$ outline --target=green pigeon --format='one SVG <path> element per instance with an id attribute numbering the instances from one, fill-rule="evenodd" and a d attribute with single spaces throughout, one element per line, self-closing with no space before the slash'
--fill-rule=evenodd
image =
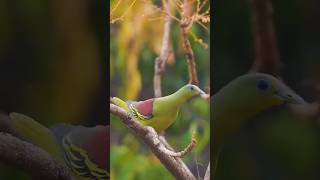
<path id="1" fill-rule="evenodd" d="M 233 136 L 240 131 L 243 126 L 251 119 L 263 112 L 275 107 L 288 103 L 293 104 L 304 104 L 305 102 L 302 98 L 282 82 L 276 78 L 270 75 L 261 73 L 251 73 L 240 76 L 229 83 L 215 94 L 211 99 L 212 111 L 211 110 L 212 121 L 211 125 L 213 136 L 213 146 L 212 153 L 214 161 L 214 167 L 216 169 L 220 151 L 223 145 Z"/>
<path id="2" fill-rule="evenodd" d="M 38 146 L 46 151 L 60 162 L 69 167 L 73 175 L 79 180 L 105 180 L 110 178 L 109 173 L 109 146 L 110 148 L 109 139 L 109 126 L 104 126 L 100 125 L 93 127 L 75 126 L 67 124 L 58 124 L 53 126 L 49 129 L 27 116 L 14 112 L 9 114 L 11 124 L 14 130 L 18 135 L 20 137 Z"/>
<path id="3" fill-rule="evenodd" d="M 166 129 L 176 120 L 180 107 L 187 101 L 193 97 L 200 95 L 202 97 L 206 98 L 206 93 L 199 88 L 197 85 L 187 84 L 174 93 L 170 95 L 162 97 L 156 98 L 152 98 L 147 100 L 141 101 L 124 101 L 116 97 L 113 97 L 112 100 L 115 104 L 125 109 L 126 110 L 141 123 L 145 125 L 153 127 L 158 133 L 162 133 Z"/>
<path id="4" fill-rule="evenodd" d="M 295 111 L 291 106 L 300 106 L 302 105 L 284 104 L 269 109 L 261 113 L 249 120 L 247 124 L 240 131 L 237 135 L 232 137 L 229 141 L 225 143 L 219 155 L 219 160 L 214 179 L 243 179 L 247 180 L 268 179 L 319 179 L 318 166 L 320 158 L 318 155 L 320 150 L 319 137 L 320 129 L 309 119 Z"/>

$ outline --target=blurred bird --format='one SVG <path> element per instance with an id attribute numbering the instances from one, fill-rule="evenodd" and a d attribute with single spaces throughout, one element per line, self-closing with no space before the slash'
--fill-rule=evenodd
<path id="1" fill-rule="evenodd" d="M 241 76 L 232 81 L 215 94 L 212 99 L 212 108 L 211 115 L 213 119 L 212 126 L 211 124 L 213 135 L 213 149 L 214 167 L 216 169 L 220 151 L 223 145 L 243 127 L 246 122 L 263 112 L 274 107 L 276 107 L 286 103 L 297 104 L 304 104 L 305 102 L 302 98 L 293 91 L 282 82 L 271 75 L 260 73 L 249 73 Z"/>
<path id="2" fill-rule="evenodd" d="M 98 126 L 92 127 L 74 126 L 66 124 L 57 124 L 49 129 L 45 127 L 31 118 L 22 114 L 13 112 L 9 115 L 11 120 L 12 126 L 16 133 L 22 138 L 40 147 L 45 150 L 51 155 L 62 163 L 69 167 L 77 179 L 82 180 L 100 180 L 109 179 L 109 126 Z"/>
<path id="3" fill-rule="evenodd" d="M 320 158 L 319 153 L 320 149 L 319 142 L 320 128 L 309 118 L 293 109 L 292 106 L 304 106 L 304 104 L 284 104 L 269 109 L 260 113 L 247 121 L 248 123 L 240 131 L 237 135 L 230 138 L 228 142 L 225 142 L 219 155 L 218 169 L 215 174 L 215 179 L 244 179 L 248 180 L 265 179 L 319 179 L 319 173 L 318 166 Z"/>
<path id="4" fill-rule="evenodd" d="M 166 129 L 176 120 L 180 107 L 188 100 L 195 96 L 206 96 L 205 92 L 195 85 L 187 84 L 174 93 L 170 95 L 162 97 L 149 99 L 144 101 L 129 101 L 125 102 L 117 97 L 113 97 L 112 100 L 115 104 L 123 108 L 132 114 L 138 121 L 144 125 L 150 126 L 154 128 L 158 133 L 162 133 Z"/>

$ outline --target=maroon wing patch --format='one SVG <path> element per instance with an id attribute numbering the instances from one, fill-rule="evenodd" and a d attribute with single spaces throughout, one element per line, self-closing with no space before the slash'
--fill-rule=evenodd
<path id="1" fill-rule="evenodd" d="M 152 116 L 153 109 L 153 105 L 154 99 L 155 98 L 150 99 L 143 101 L 136 102 L 134 105 L 135 105 L 135 107 L 139 112 L 140 113 L 145 116 L 150 117 L 148 116 Z"/>
<path id="2" fill-rule="evenodd" d="M 91 160 L 99 166 L 99 167 L 109 171 L 109 151 L 110 147 L 109 138 L 110 134 L 109 130 L 109 126 L 96 126 L 96 131 L 88 140 L 85 147 Z"/>

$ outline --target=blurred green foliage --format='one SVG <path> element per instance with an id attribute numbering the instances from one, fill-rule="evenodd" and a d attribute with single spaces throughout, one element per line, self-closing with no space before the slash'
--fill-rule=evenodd
<path id="1" fill-rule="evenodd" d="M 130 10 L 129 5 L 134 1 L 130 0 L 122 0 L 117 9 L 112 11 L 118 1 L 111 1 L 111 20 L 125 14 L 122 20 L 110 24 L 110 80 L 111 86 L 110 88 L 111 96 L 116 96 L 125 100 L 144 100 L 153 97 L 153 92 L 154 60 L 159 54 L 162 42 L 163 26 L 163 14 L 155 9 L 154 5 L 161 7 L 161 3 L 150 1 L 137 1 Z M 123 124 L 117 117 L 110 115 L 111 121 L 111 179 L 174 179 L 170 173 L 159 161 L 145 145 L 127 128 Z M 196 147 L 187 155 L 183 159 L 191 170 L 197 177 L 198 170 L 201 178 L 203 177 L 210 157 L 210 136 L 209 107 L 208 103 L 198 98 L 195 98 L 183 106 L 175 123 L 166 130 L 166 137 L 169 143 L 177 150 L 183 150 L 191 141 L 192 132 L 196 132 L 197 143 Z M 174 92 L 184 85 L 188 83 L 188 68 L 185 55 L 182 46 L 181 32 L 178 21 L 173 20 L 171 24 L 170 42 L 172 50 L 172 54 L 169 58 L 166 70 L 162 77 L 162 96 L 168 95 Z M 191 43 L 193 48 L 197 65 L 198 78 L 202 89 L 210 86 L 210 52 L 190 36 Z M 191 31 L 205 42 L 209 44 L 209 32 L 198 25 L 194 25 Z M 176 14 L 176 9 L 172 7 L 172 14 Z"/>

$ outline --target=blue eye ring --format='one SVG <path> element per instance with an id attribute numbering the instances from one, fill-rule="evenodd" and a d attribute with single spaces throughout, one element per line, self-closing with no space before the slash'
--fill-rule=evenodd
<path id="1" fill-rule="evenodd" d="M 262 79 L 257 82 L 257 87 L 259 90 L 266 91 L 269 87 L 269 85 L 267 81 L 263 79 Z"/>

